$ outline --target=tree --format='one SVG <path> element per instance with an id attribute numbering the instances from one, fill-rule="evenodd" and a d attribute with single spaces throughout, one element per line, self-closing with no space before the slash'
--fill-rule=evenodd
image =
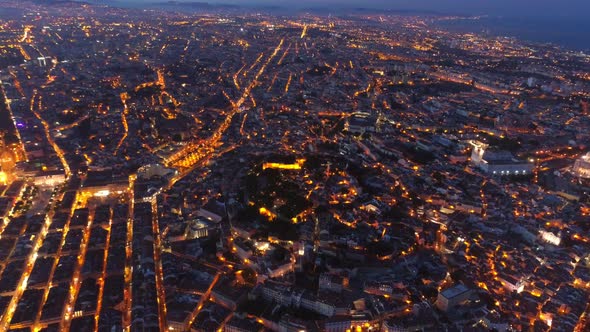
<path id="1" fill-rule="evenodd" d="M 242 271 L 241 276 L 245 283 L 251 285 L 256 285 L 257 281 L 257 274 L 252 268 L 248 267 L 243 270 Z"/>
<path id="2" fill-rule="evenodd" d="M 272 253 L 272 260 L 278 263 L 285 261 L 288 257 L 289 255 L 289 251 L 286 249 L 282 247 L 277 247 Z"/>

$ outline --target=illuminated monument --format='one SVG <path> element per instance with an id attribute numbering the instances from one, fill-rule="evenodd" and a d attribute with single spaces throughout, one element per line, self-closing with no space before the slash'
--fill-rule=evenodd
<path id="1" fill-rule="evenodd" d="M 574 174 L 582 178 L 590 179 L 590 152 L 576 160 L 573 170 Z"/>
<path id="2" fill-rule="evenodd" d="M 4 137 L 4 133 L 0 132 L 0 184 L 6 184 L 12 176 L 15 166 L 15 158 L 14 153 L 10 149 L 10 148 L 5 145 Z"/>

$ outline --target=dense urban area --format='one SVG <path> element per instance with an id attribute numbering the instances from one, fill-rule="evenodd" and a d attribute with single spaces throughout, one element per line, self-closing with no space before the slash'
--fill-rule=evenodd
<path id="1" fill-rule="evenodd" d="M 121 8 L 64 1 L 1 0 L 0 17 L 0 331 L 330 331 L 590 331 L 590 56 L 551 45 L 532 44 L 510 38 L 453 33 L 439 29 L 435 23 L 455 17 L 357 13 L 353 15 L 269 14 L 223 7 L 204 12 L 198 5 L 190 11 Z"/>

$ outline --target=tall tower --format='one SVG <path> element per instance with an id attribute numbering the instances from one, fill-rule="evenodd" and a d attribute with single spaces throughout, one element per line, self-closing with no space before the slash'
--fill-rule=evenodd
<path id="1" fill-rule="evenodd" d="M 446 226 L 441 226 L 441 227 L 438 231 L 437 229 L 436 237 L 436 241 L 435 246 L 436 250 L 440 252 L 444 249 L 448 238 L 445 234 L 446 228 Z"/>
<path id="2" fill-rule="evenodd" d="M 386 125 L 387 119 L 381 110 L 379 110 L 378 113 L 376 124 L 376 130 L 378 133 L 383 132 L 384 126 Z"/>

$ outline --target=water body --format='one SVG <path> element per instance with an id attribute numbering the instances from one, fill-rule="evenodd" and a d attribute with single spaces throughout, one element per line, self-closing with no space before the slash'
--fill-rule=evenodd
<path id="1" fill-rule="evenodd" d="M 549 43 L 557 45 L 570 50 L 590 52 L 590 20 L 578 19 L 550 18 L 527 18 L 489 17 L 474 19 L 458 19 L 442 21 L 437 22 L 437 26 L 451 31 L 466 33 L 476 33 L 491 36 L 502 36 L 515 37 L 521 40 L 539 43 Z"/>
<path id="2" fill-rule="evenodd" d="M 10 8 L 0 7 L 0 17 L 14 19 L 22 16 L 23 12 L 22 10 L 14 8 Z"/>

